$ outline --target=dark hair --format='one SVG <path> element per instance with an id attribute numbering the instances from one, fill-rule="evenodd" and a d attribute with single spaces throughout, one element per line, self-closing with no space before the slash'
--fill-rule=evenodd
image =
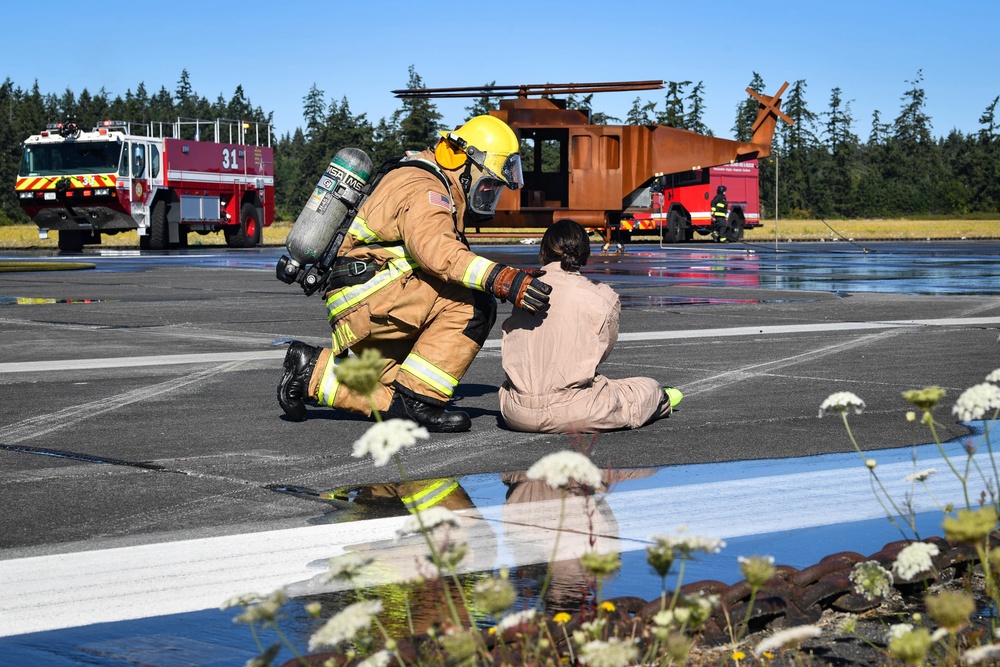
<path id="1" fill-rule="evenodd" d="M 539 254 L 542 264 L 547 264 L 559 260 L 563 271 L 577 271 L 588 262 L 590 251 L 590 244 L 589 237 L 585 229 L 578 223 L 569 219 L 563 219 L 553 224 L 547 229 L 542 238 Z"/>

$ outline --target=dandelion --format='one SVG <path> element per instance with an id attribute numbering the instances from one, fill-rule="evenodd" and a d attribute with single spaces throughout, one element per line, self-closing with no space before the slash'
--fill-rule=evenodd
<path id="1" fill-rule="evenodd" d="M 351 640 L 362 630 L 369 626 L 374 616 L 381 612 L 383 603 L 379 600 L 364 600 L 350 605 L 329 619 L 310 639 L 308 645 L 310 652 L 326 647 L 334 647 L 341 643 Z"/>
<path id="2" fill-rule="evenodd" d="M 929 468 L 915 472 L 905 477 L 905 481 L 913 483 L 914 482 L 924 482 L 933 474 L 938 471 L 934 468 Z"/>
<path id="3" fill-rule="evenodd" d="M 616 571 L 621 567 L 621 561 L 618 553 L 600 554 L 596 552 L 587 552 L 580 557 L 580 562 L 587 571 L 593 575 L 599 577 L 604 577 L 611 574 Z"/>
<path id="4" fill-rule="evenodd" d="M 578 656 L 579 664 L 595 667 L 623 667 L 634 662 L 638 656 L 638 648 L 635 644 L 616 638 L 610 638 L 606 641 L 595 640 L 588 642 L 581 647 Z"/>
<path id="5" fill-rule="evenodd" d="M 407 518 L 402 527 L 397 533 L 398 537 L 421 532 L 429 532 L 442 525 L 457 527 L 461 524 L 458 515 L 445 507 L 432 507 L 411 515 Z"/>
<path id="6" fill-rule="evenodd" d="M 823 401 L 820 407 L 818 416 L 837 414 L 845 414 L 852 409 L 856 414 L 860 414 L 866 407 L 865 402 L 852 392 L 836 392 Z"/>
<path id="7" fill-rule="evenodd" d="M 390 419 L 382 422 L 377 422 L 367 430 L 361 438 L 354 442 L 352 456 L 359 458 L 365 455 L 371 455 L 376 466 L 384 466 L 400 449 L 416 444 L 418 438 L 423 439 L 429 439 L 429 434 L 426 428 L 418 425 L 413 421 L 398 419 Z"/>
<path id="8" fill-rule="evenodd" d="M 946 517 L 942 524 L 947 539 L 960 542 L 974 543 L 988 536 L 995 528 L 997 524 L 997 512 L 991 505 L 974 511 L 966 510 L 958 510 L 956 517 Z"/>
<path id="9" fill-rule="evenodd" d="M 740 556 L 737 559 L 741 571 L 748 584 L 754 588 L 759 588 L 774 575 L 775 571 L 774 564 L 774 558 L 770 556 L 754 556 L 747 558 Z"/>
<path id="10" fill-rule="evenodd" d="M 559 612 L 553 616 L 553 621 L 558 624 L 564 624 L 570 621 L 572 616 L 566 612 Z"/>
<path id="11" fill-rule="evenodd" d="M 324 583 L 329 583 L 341 579 L 346 580 L 350 580 L 357 576 L 362 569 L 374 562 L 374 557 L 361 555 L 354 553 L 348 553 L 328 560 L 329 568 L 324 577 Z"/>
<path id="12" fill-rule="evenodd" d="M 335 370 L 336 379 L 342 384 L 362 395 L 369 396 L 373 393 L 381 378 L 385 365 L 385 361 L 380 353 L 374 349 L 365 349 L 360 356 L 351 356 L 339 363 Z"/>
<path id="13" fill-rule="evenodd" d="M 475 585 L 474 592 L 475 604 L 491 616 L 495 616 L 510 607 L 516 601 L 516 592 L 506 577 L 484 579 Z"/>
<path id="14" fill-rule="evenodd" d="M 968 421 L 982 419 L 987 413 L 1000 408 L 1000 387 L 994 384 L 982 383 L 969 388 L 959 396 L 951 412 L 961 421 Z"/>
<path id="15" fill-rule="evenodd" d="M 805 625 L 786 629 L 778 632 L 759 643 L 754 652 L 759 656 L 765 652 L 772 651 L 788 646 L 795 646 L 809 639 L 819 637 L 822 633 L 821 629 L 814 625 Z"/>
<path id="16" fill-rule="evenodd" d="M 889 594 L 893 583 L 893 575 L 875 561 L 866 561 L 855 564 L 849 577 L 854 585 L 856 592 L 871 601 L 878 597 L 884 597 Z"/>
<path id="17" fill-rule="evenodd" d="M 529 479 L 543 479 L 550 487 L 565 489 L 573 482 L 592 489 L 600 488 L 602 481 L 601 471 L 585 456 L 576 452 L 565 450 L 547 455 L 530 467 L 526 474 Z"/>
<path id="18" fill-rule="evenodd" d="M 902 395 L 904 399 L 920 409 L 926 411 L 932 409 L 946 394 L 945 390 L 937 386 L 932 386 L 917 390 L 911 390 L 905 391 Z"/>
<path id="19" fill-rule="evenodd" d="M 502 618 L 497 624 L 497 632 L 501 634 L 508 629 L 515 628 L 523 624 L 529 623 L 534 617 L 536 612 L 535 609 L 528 609 L 518 612 L 510 613 Z"/>
<path id="20" fill-rule="evenodd" d="M 737 650 L 732 653 L 731 658 L 735 661 L 740 661 L 746 659 L 746 653 L 740 650 Z"/>
<path id="21" fill-rule="evenodd" d="M 892 656 L 907 663 L 914 664 L 922 664 L 926 656 L 927 652 L 933 642 L 931 635 L 927 628 L 921 627 L 904 633 L 890 641 L 888 647 Z"/>
<path id="22" fill-rule="evenodd" d="M 909 580 L 921 573 L 933 569 L 932 557 L 940 553 L 939 548 L 935 544 L 923 542 L 913 542 L 900 551 L 892 566 L 892 570 L 900 579 Z"/>
<path id="23" fill-rule="evenodd" d="M 969 665 L 979 664 L 984 662 L 997 660 L 1000 656 L 1000 644 L 990 644 L 977 647 L 968 650 L 963 654 L 962 659 L 963 663 Z"/>
<path id="24" fill-rule="evenodd" d="M 996 383 L 1000 383 L 1000 368 L 994 370 L 986 376 L 985 381 L 990 382 Z"/>
<path id="25" fill-rule="evenodd" d="M 975 602 L 971 596 L 962 591 L 942 591 L 934 595 L 930 595 L 925 598 L 925 602 L 928 614 L 940 626 L 954 632 L 964 625 L 975 610 Z"/>
<path id="26" fill-rule="evenodd" d="M 617 608 L 611 601 L 605 601 L 600 604 L 600 609 L 606 612 L 611 613 L 615 612 Z"/>

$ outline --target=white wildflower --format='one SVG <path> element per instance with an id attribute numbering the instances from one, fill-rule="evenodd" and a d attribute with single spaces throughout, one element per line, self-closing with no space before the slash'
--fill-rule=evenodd
<path id="1" fill-rule="evenodd" d="M 524 623 L 530 622 L 534 617 L 536 612 L 535 609 L 528 609 L 519 612 L 515 612 L 505 615 L 497 624 L 496 629 L 498 635 L 509 629 L 514 628 Z"/>
<path id="2" fill-rule="evenodd" d="M 1000 387 L 994 384 L 986 383 L 980 383 L 968 389 L 959 396 L 951 412 L 961 421 L 969 421 L 981 419 L 990 412 L 1000 408 Z"/>
<path id="3" fill-rule="evenodd" d="M 969 649 L 963 654 L 962 658 L 963 664 L 972 665 L 995 660 L 1000 658 L 1000 644 L 989 644 Z"/>
<path id="4" fill-rule="evenodd" d="M 931 635 L 931 640 L 936 643 L 940 641 L 949 635 L 949 629 L 942 627 L 938 627 Z"/>
<path id="5" fill-rule="evenodd" d="M 613 637 L 605 641 L 596 640 L 588 642 L 581 647 L 578 654 L 578 660 L 580 664 L 592 667 L 623 667 L 633 663 L 638 656 L 639 650 L 635 644 Z"/>
<path id="6" fill-rule="evenodd" d="M 910 482 L 923 482 L 927 480 L 931 474 L 938 472 L 935 468 L 929 468 L 915 472 L 905 477 L 905 481 Z"/>
<path id="7" fill-rule="evenodd" d="M 865 402 L 853 393 L 844 391 L 831 394 L 828 398 L 824 400 L 820 407 L 819 412 L 820 417 L 830 414 L 843 414 L 852 409 L 856 414 L 860 414 L 866 407 Z"/>
<path id="8" fill-rule="evenodd" d="M 893 583 L 893 574 L 885 569 L 876 561 L 866 561 L 854 564 L 849 578 L 854 585 L 855 591 L 870 601 L 878 597 L 884 597 L 890 594 Z"/>
<path id="9" fill-rule="evenodd" d="M 986 376 L 985 381 L 989 382 L 1000 383 L 1000 368 L 996 369 Z"/>
<path id="10" fill-rule="evenodd" d="M 288 599 L 286 590 L 282 587 L 276 590 L 266 597 L 257 596 L 253 594 L 232 599 L 225 604 L 232 606 L 231 601 L 244 606 L 244 612 L 234 618 L 234 622 L 252 625 L 259 623 L 269 623 L 274 622 L 280 609 Z"/>
<path id="11" fill-rule="evenodd" d="M 458 515 L 445 507 L 432 507 L 425 510 L 421 510 L 409 516 L 397 534 L 401 537 L 407 535 L 424 531 L 429 532 L 442 525 L 448 525 L 452 527 L 457 527 L 461 524 Z"/>
<path id="12" fill-rule="evenodd" d="M 339 644 L 351 640 L 362 630 L 369 626 L 373 617 L 382 611 L 382 602 L 378 600 L 364 600 L 350 605 L 329 619 L 310 639 L 308 645 L 310 651 L 315 651 L 324 647 L 334 647 Z"/>
<path id="13" fill-rule="evenodd" d="M 909 623 L 899 623 L 890 625 L 888 632 L 888 641 L 901 638 L 913 630 L 913 625 Z"/>
<path id="14" fill-rule="evenodd" d="M 354 553 L 348 553 L 328 560 L 330 566 L 324 577 L 325 583 L 329 583 L 339 579 L 349 580 L 358 575 L 363 568 L 374 562 L 374 557 L 361 555 Z"/>
<path id="15" fill-rule="evenodd" d="M 429 439 L 428 429 L 408 420 L 398 419 L 390 419 L 375 424 L 369 428 L 365 434 L 353 444 L 353 456 L 359 458 L 365 455 L 371 455 L 376 466 L 383 466 L 402 448 L 414 445 L 418 439 Z"/>
<path id="16" fill-rule="evenodd" d="M 601 471 L 585 456 L 576 452 L 566 450 L 547 455 L 530 467 L 526 474 L 529 479 L 542 479 L 552 488 L 567 488 L 572 481 L 595 490 L 600 487 L 602 482 Z"/>
<path id="17" fill-rule="evenodd" d="M 716 538 L 686 534 L 686 527 L 681 525 L 678 529 L 678 535 L 654 535 L 650 539 L 656 542 L 658 547 L 669 549 L 684 556 L 689 556 L 693 553 L 700 552 L 708 554 L 717 554 L 727 545 L 724 541 Z"/>
<path id="18" fill-rule="evenodd" d="M 805 625 L 790 628 L 780 631 L 762 641 L 755 650 L 756 655 L 760 656 L 764 653 L 774 651 L 783 647 L 791 645 L 796 645 L 809 639 L 815 638 L 820 636 L 822 632 L 820 628 L 814 625 Z"/>
<path id="19" fill-rule="evenodd" d="M 388 667 L 393 656 L 391 652 L 383 649 L 365 659 L 358 664 L 357 667 Z"/>
<path id="20" fill-rule="evenodd" d="M 892 567 L 893 572 L 902 579 L 908 580 L 923 572 L 931 570 L 933 566 L 932 557 L 940 553 L 939 549 L 935 544 L 923 542 L 913 542 L 900 551 Z"/>

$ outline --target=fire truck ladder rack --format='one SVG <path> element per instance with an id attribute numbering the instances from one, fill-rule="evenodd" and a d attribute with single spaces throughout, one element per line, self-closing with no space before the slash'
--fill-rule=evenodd
<path id="1" fill-rule="evenodd" d="M 398 98 L 406 99 L 415 98 L 514 97 L 525 99 L 530 95 L 548 96 L 592 93 L 599 92 L 617 92 L 643 90 L 655 90 L 664 88 L 665 83 L 661 80 L 591 83 L 538 84 L 525 84 L 514 86 L 489 85 L 473 87 L 405 89 L 390 91 Z"/>
<path id="2" fill-rule="evenodd" d="M 226 143 L 265 146 L 271 147 L 271 131 L 269 123 L 220 118 L 213 120 L 206 120 L 180 117 L 175 121 L 153 121 L 143 123 L 113 120 L 102 122 L 98 127 L 104 129 L 118 129 L 129 135 L 161 139 L 166 138 L 179 139 L 183 138 L 192 138 L 196 141 L 214 141 L 220 143 Z M 185 129 L 190 130 L 185 137 Z"/>

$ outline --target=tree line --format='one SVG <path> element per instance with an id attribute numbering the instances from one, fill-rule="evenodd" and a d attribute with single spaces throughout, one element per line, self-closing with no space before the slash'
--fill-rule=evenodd
<path id="1" fill-rule="evenodd" d="M 945 136 L 934 137 L 920 70 L 913 79 L 906 82 L 895 117 L 875 111 L 867 122 L 855 118 L 841 88 L 831 90 L 822 110 L 815 111 L 807 102 L 805 79 L 792 82 L 784 96 L 781 109 L 796 122 L 791 126 L 780 121 L 773 148 L 775 157 L 760 164 L 762 215 L 773 215 L 775 187 L 781 217 L 842 218 L 925 216 L 960 217 L 990 217 L 1000 212 L 1000 129 L 996 115 L 999 96 L 978 116 L 979 131 L 969 134 L 953 129 Z M 271 123 L 273 114 L 253 105 L 239 84 L 228 101 L 220 94 L 213 103 L 193 91 L 188 70 L 183 70 L 173 92 L 163 87 L 151 95 L 143 83 L 113 98 L 106 90 L 43 94 L 36 81 L 30 91 L 19 88 L 8 78 L 0 86 L 0 224 L 29 222 L 18 206 L 13 187 L 19 165 L 21 142 L 51 122 L 71 117 L 82 127 L 91 127 L 104 118 L 143 122 L 191 118 L 210 120 L 221 118 Z M 391 115 L 375 121 L 352 110 L 346 97 L 331 100 L 314 84 L 303 98 L 304 126 L 271 139 L 275 150 L 275 201 L 279 219 L 294 221 L 328 161 L 341 147 L 352 146 L 366 150 L 375 164 L 409 150 L 420 150 L 435 143 L 443 118 L 431 99 L 405 98 Z M 567 98 L 567 107 L 587 110 L 594 124 L 662 124 L 712 135 L 704 123 L 704 82 L 669 81 L 663 103 L 636 98 L 624 120 L 594 109 L 593 95 Z M 749 141 L 758 103 L 748 96 L 735 110 L 732 138 Z M 498 107 L 499 97 L 475 97 L 465 109 L 467 119 Z M 423 80 L 411 65 L 407 85 L 409 89 L 424 88 Z M 765 94 L 764 80 L 755 71 L 748 87 Z"/>

